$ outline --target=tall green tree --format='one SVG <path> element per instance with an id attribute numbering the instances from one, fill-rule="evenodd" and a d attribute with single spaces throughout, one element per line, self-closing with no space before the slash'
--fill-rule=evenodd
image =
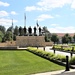
<path id="1" fill-rule="evenodd" d="M 68 33 L 66 34 L 62 37 L 62 43 L 68 43 L 66 44 L 71 43 L 72 39 L 70 35 Z"/>
<path id="2" fill-rule="evenodd" d="M 74 33 L 73 40 L 74 38 L 74 44 L 75 42 L 75 35 Z"/>
<path id="3" fill-rule="evenodd" d="M 45 41 L 47 42 L 51 41 L 51 34 L 47 28 L 47 26 L 46 28 L 44 25 L 43 30 L 45 37 Z"/>
<path id="4" fill-rule="evenodd" d="M 52 42 L 53 40 L 54 44 L 59 42 L 59 38 L 58 38 L 57 34 L 52 34 L 51 39 Z"/>
<path id="5" fill-rule="evenodd" d="M 4 26 L 0 25 L 0 31 L 4 34 L 5 34 L 6 28 Z"/>
<path id="6" fill-rule="evenodd" d="M 12 26 L 10 26 L 7 30 L 7 31 L 11 31 L 12 33 Z"/>
<path id="7" fill-rule="evenodd" d="M 19 30 L 18 26 L 15 26 L 14 31 L 14 35 L 18 36 L 19 32 Z"/>
<path id="8" fill-rule="evenodd" d="M 3 39 L 3 41 L 11 41 L 12 39 L 12 32 L 11 31 L 7 31 Z"/>
<path id="9" fill-rule="evenodd" d="M 2 31 L 0 31 L 0 42 L 2 42 L 2 40 L 4 36 L 4 35 Z"/>

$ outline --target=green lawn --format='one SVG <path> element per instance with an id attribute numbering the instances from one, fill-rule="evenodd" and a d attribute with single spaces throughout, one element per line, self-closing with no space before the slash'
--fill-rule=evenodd
<path id="1" fill-rule="evenodd" d="M 44 72 L 58 70 L 64 69 L 64 67 L 62 66 L 60 66 L 49 61 L 40 57 L 33 54 L 29 52 L 25 51 L 5 51 L 7 50 L 3 51 L 5 50 L 2 51 L 1 49 L 0 54 L 0 75 L 28 75 L 33 73 Z"/>

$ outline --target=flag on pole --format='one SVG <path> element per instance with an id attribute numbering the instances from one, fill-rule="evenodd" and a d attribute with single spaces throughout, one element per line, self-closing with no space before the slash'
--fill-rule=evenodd
<path id="1" fill-rule="evenodd" d="M 12 20 L 12 29 L 13 27 L 13 18 Z"/>
<path id="2" fill-rule="evenodd" d="M 38 19 L 36 23 L 37 27 L 39 26 L 38 21 Z"/>
<path id="3" fill-rule="evenodd" d="M 12 33 L 13 31 L 13 18 L 12 20 Z"/>
<path id="4" fill-rule="evenodd" d="M 25 15 L 25 21 L 26 19 L 26 13 Z"/>
<path id="5" fill-rule="evenodd" d="M 24 12 L 24 25 L 26 28 L 26 14 Z"/>

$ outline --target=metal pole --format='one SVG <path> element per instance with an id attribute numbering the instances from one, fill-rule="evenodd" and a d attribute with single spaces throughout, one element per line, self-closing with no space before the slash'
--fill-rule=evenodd
<path id="1" fill-rule="evenodd" d="M 68 59 L 69 61 L 69 56 L 66 56 L 66 71 L 69 71 L 69 62 Z"/>
<path id="2" fill-rule="evenodd" d="M 12 42 L 13 40 L 13 18 L 12 20 Z"/>
<path id="3" fill-rule="evenodd" d="M 24 25 L 26 28 L 26 13 L 24 13 Z"/>
<path id="4" fill-rule="evenodd" d="M 45 52 L 45 47 L 43 47 L 43 48 Z"/>

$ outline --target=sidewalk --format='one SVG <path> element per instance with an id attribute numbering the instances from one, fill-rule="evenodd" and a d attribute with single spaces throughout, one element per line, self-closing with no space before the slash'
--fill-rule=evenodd
<path id="1" fill-rule="evenodd" d="M 70 71 L 65 71 L 63 70 L 50 72 L 43 73 L 33 74 L 31 75 L 75 75 L 75 69 L 70 69 Z"/>

